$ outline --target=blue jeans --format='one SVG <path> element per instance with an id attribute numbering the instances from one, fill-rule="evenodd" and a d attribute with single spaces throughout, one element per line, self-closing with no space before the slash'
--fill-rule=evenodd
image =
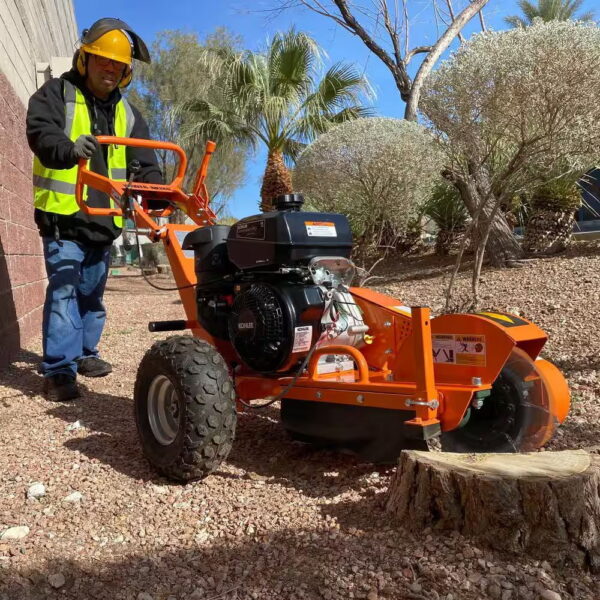
<path id="1" fill-rule="evenodd" d="M 43 237 L 43 244 L 48 283 L 43 314 L 43 361 L 41 365 L 41 372 L 45 377 L 67 372 L 76 375 L 77 369 L 76 359 L 98 355 L 98 345 L 106 319 L 106 311 L 102 301 L 109 268 L 110 246 L 98 247 L 89 247 L 73 241 L 63 240 L 58 242 L 51 238 Z"/>

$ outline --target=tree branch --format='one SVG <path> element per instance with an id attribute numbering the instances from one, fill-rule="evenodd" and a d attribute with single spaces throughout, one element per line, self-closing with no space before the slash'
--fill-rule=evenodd
<path id="1" fill-rule="evenodd" d="M 483 32 L 487 32 L 488 31 L 487 28 L 485 21 L 484 15 L 482 10 L 480 11 L 479 12 L 479 16 L 481 27 Z"/>
<path id="2" fill-rule="evenodd" d="M 433 47 L 431 46 L 420 46 L 414 48 L 407 53 L 404 60 L 404 65 L 408 65 L 412 59 L 416 54 L 423 53 L 428 53 L 432 51 Z"/>
<path id="3" fill-rule="evenodd" d="M 375 41 L 361 24 L 357 20 L 350 11 L 346 0 L 333 0 L 343 18 L 346 27 L 361 39 L 366 46 L 386 65 L 393 75 L 396 85 L 401 94 L 402 99 L 407 101 L 411 87 L 411 82 L 403 63 L 397 64 L 387 52 L 378 44 Z"/>
<path id="4" fill-rule="evenodd" d="M 405 57 L 409 54 L 409 16 L 408 11 L 407 0 L 402 0 L 403 6 L 403 12 L 405 28 Z"/>
<path id="5" fill-rule="evenodd" d="M 446 3 L 448 7 L 450 17 L 452 22 L 455 20 L 455 15 L 452 3 L 452 0 L 446 0 Z M 460 30 L 458 33 L 458 37 L 462 44 L 463 42 L 464 44 L 465 39 Z"/>
<path id="6" fill-rule="evenodd" d="M 407 104 L 405 112 L 406 119 L 415 121 L 422 87 L 426 78 L 439 58 L 457 36 L 463 40 L 461 32 L 466 23 L 479 13 L 484 28 L 482 10 L 489 0 L 472 0 L 466 8 L 455 17 L 452 0 L 446 0 L 451 21 L 442 35 L 433 46 L 419 46 L 409 50 L 409 20 L 407 0 L 402 0 L 402 6 L 395 0 L 395 19 L 392 20 L 387 0 L 372 0 L 377 17 L 356 7 L 348 0 L 329 0 L 337 8 L 338 14 L 323 0 L 297 0 L 296 5 L 301 5 L 316 13 L 329 18 L 346 30 L 360 38 L 367 48 L 381 60 L 391 73 L 402 98 Z M 366 18 L 375 18 L 376 23 L 380 16 L 392 43 L 393 52 L 389 52 L 377 42 L 376 35 L 369 32 L 359 21 L 355 14 L 361 16 L 363 12 Z M 408 65 L 417 54 L 427 54 L 420 67 L 413 82 L 407 71 Z M 397 25 L 398 13 L 402 10 L 404 30 L 404 58 L 401 46 L 402 28 Z M 434 7 L 437 16 L 438 4 L 434 1 Z M 292 7 L 291 2 L 286 2 L 283 6 Z"/>
<path id="7" fill-rule="evenodd" d="M 415 77 L 405 111 L 405 118 L 408 120 L 416 121 L 417 117 L 417 109 L 420 97 L 422 87 L 426 78 L 430 73 L 439 58 L 466 24 L 469 21 L 486 5 L 489 0 L 475 0 L 460 13 L 437 42 L 422 63 Z"/>
<path id="8" fill-rule="evenodd" d="M 398 34 L 396 28 L 392 25 L 387 4 L 387 0 L 380 0 L 381 9 L 383 13 L 384 20 L 384 24 L 389 35 L 394 49 L 394 56 L 397 65 L 403 63 L 400 49 L 399 44 Z"/>

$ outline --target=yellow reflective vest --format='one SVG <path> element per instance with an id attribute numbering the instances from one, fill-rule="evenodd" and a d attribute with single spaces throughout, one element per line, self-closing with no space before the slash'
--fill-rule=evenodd
<path id="1" fill-rule="evenodd" d="M 34 204 L 37 209 L 47 212 L 70 216 L 80 210 L 75 198 L 75 188 L 77 177 L 77 165 L 69 169 L 51 169 L 44 167 L 36 156 L 33 163 Z M 81 135 L 90 135 L 92 131 L 91 119 L 85 97 L 77 87 L 67 80 L 63 80 L 63 90 L 65 102 L 65 127 L 64 132 L 73 142 Z M 108 177 L 117 181 L 126 181 L 127 173 L 126 146 L 109 145 L 107 155 Z M 115 135 L 121 137 L 129 137 L 135 120 L 132 110 L 126 99 L 121 98 L 115 107 Z M 114 223 L 119 229 L 123 227 L 123 218 L 115 216 Z M 110 207 L 114 207 L 114 200 L 109 196 Z M 87 200 L 87 187 L 84 187 L 84 199 Z"/>

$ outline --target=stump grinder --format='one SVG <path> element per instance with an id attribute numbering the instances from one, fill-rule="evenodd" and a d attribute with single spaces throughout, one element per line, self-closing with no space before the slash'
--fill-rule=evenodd
<path id="1" fill-rule="evenodd" d="M 182 189 L 188 161 L 183 150 L 173 143 L 99 136 L 100 144 L 145 147 L 175 152 L 179 162 L 173 182 L 163 185 L 115 181 L 88 170 L 84 159 L 79 164 L 76 196 L 81 209 L 90 214 L 129 217 L 135 232 L 163 243 L 186 314 L 186 320 L 151 322 L 150 331 L 191 331 L 192 335 L 175 335 L 154 344 L 144 355 L 138 370 L 134 393 L 135 417 L 143 450 L 152 465 L 167 477 L 182 481 L 203 478 L 218 468 L 232 450 L 238 411 L 269 405 L 279 406 L 282 425 L 294 440 L 351 451 L 364 460 L 376 463 L 395 463 L 402 449 L 426 449 L 438 439 L 444 452 L 527 452 L 544 446 L 568 413 L 570 400 L 566 379 L 554 365 L 539 356 L 548 337 L 540 328 L 520 316 L 498 312 L 430 315 L 428 308 L 405 306 L 400 300 L 366 288 L 350 287 L 356 269 L 350 258 L 353 238 L 345 215 L 301 211 L 302 197 L 294 194 L 278 197 L 275 211 L 246 217 L 231 226 L 216 223 L 205 184 L 208 165 L 216 144 L 209 142 L 190 194 Z M 86 185 L 108 193 L 112 200 L 112 208 L 95 208 L 86 204 Z M 159 224 L 177 208 L 183 210 L 195 224 Z M 148 210 L 147 199 L 168 199 L 169 207 L 159 211 Z"/>

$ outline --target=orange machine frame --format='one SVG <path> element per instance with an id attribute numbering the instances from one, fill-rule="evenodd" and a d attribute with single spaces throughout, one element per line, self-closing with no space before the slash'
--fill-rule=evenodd
<path id="1" fill-rule="evenodd" d="M 369 328 L 374 342 L 360 349 L 348 346 L 327 346 L 316 349 L 307 367 L 307 373 L 299 376 L 293 387 L 293 398 L 301 400 L 414 411 L 414 417 L 405 424 L 415 427 L 415 437 L 430 437 L 430 432 L 449 431 L 459 426 L 476 392 L 489 390 L 513 350 L 517 348 L 530 359 L 548 392 L 549 411 L 552 417 L 543 436 L 544 441 L 551 436 L 554 422 L 563 422 L 569 408 L 569 392 L 563 376 L 552 364 L 537 357 L 548 337 L 540 328 L 522 318 L 494 313 L 444 315 L 431 319 L 428 308 L 402 306 L 397 299 L 363 288 L 350 288 Z M 188 163 L 184 151 L 176 144 L 137 139 L 102 136 L 97 139 L 102 144 L 116 144 L 173 151 L 180 158 L 174 181 L 161 185 L 132 182 L 117 182 L 89 170 L 85 160 L 80 160 L 76 189 L 76 200 L 83 211 L 93 215 L 116 216 L 123 214 L 120 203 L 124 196 L 165 199 L 186 212 L 197 225 L 168 224 L 160 227 L 153 217 L 167 216 L 174 210 L 147 211 L 136 201 L 129 216 L 154 242 L 163 241 L 187 317 L 186 325 L 195 335 L 213 343 L 228 362 L 236 358 L 231 343 L 212 337 L 197 321 L 196 310 L 194 258 L 180 247 L 185 234 L 196 228 L 214 224 L 216 218 L 210 207 L 205 182 L 208 165 L 216 144 L 208 141 L 205 154 L 197 173 L 192 194 L 187 194 L 181 189 Z M 484 336 L 488 351 L 485 362 L 478 364 L 442 364 L 434 362 L 432 336 L 465 335 Z M 290 376 L 268 377 L 242 368 L 235 376 L 237 396 L 245 401 L 279 394 L 291 381 Z M 356 366 L 354 373 L 318 375 L 316 364 L 322 354 L 343 354 L 352 358 Z M 119 206 L 114 208 L 92 208 L 84 200 L 86 185 L 107 193 Z"/>

